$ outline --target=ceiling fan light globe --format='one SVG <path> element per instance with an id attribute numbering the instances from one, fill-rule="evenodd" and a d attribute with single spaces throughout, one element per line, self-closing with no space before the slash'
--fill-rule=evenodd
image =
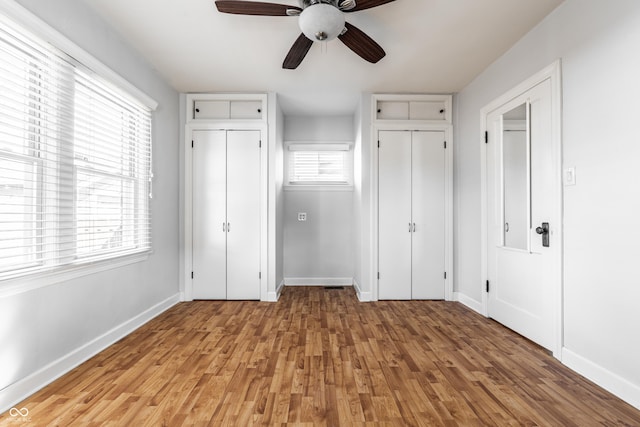
<path id="1" fill-rule="evenodd" d="M 337 8 L 329 4 L 319 3 L 306 7 L 299 16 L 299 27 L 306 37 L 313 41 L 329 41 L 334 39 L 341 34 L 345 26 L 345 21 L 343 13 Z"/>

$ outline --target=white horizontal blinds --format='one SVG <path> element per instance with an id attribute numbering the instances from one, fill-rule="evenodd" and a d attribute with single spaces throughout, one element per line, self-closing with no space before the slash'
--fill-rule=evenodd
<path id="1" fill-rule="evenodd" d="M 113 89 L 81 70 L 76 71 L 74 133 L 75 149 L 74 158 L 76 217 L 76 255 L 80 257 L 100 255 L 106 253 L 150 248 L 150 218 L 148 214 L 148 201 L 151 155 L 151 117 L 149 111 L 117 93 Z"/>
<path id="2" fill-rule="evenodd" d="M 0 160 L 3 164 L 0 173 L 0 273 L 49 265 L 57 256 L 55 245 L 59 231 L 58 217 L 54 213 L 59 211 L 57 190 L 55 182 L 59 180 L 58 156 L 70 147 L 64 145 L 65 129 L 64 123 L 69 123 L 70 109 L 61 106 L 69 105 L 69 91 L 65 89 L 65 81 L 72 72 L 70 64 L 53 54 L 48 47 L 29 38 L 8 24 L 2 23 L 0 27 Z"/>
<path id="3" fill-rule="evenodd" d="M 325 184 L 345 185 L 349 183 L 351 170 L 349 163 L 349 144 L 291 144 L 289 147 L 289 184 Z"/>
<path id="4" fill-rule="evenodd" d="M 119 95 L 107 96 L 108 87 L 60 52 L 4 19 L 0 20 L 0 279 L 77 262 L 83 257 L 118 251 L 149 248 L 148 192 L 150 161 L 150 111 Z M 103 221 L 105 228 L 86 227 L 89 231 L 80 236 L 80 224 L 85 225 L 90 219 L 95 225 Z M 99 234 L 103 241 L 96 237 L 87 238 L 87 233 Z M 81 246 L 80 241 L 89 239 L 94 243 Z M 120 108 L 121 112 L 116 120 L 114 111 Z M 101 89 L 92 91 L 92 83 Z M 103 97 L 94 95 L 102 90 Z"/>
<path id="5" fill-rule="evenodd" d="M 345 157 L 344 152 L 324 151 L 295 151 L 291 152 L 292 160 L 290 164 L 292 165 L 290 177 L 290 182 L 306 183 L 347 183 L 347 177 L 345 173 Z"/>

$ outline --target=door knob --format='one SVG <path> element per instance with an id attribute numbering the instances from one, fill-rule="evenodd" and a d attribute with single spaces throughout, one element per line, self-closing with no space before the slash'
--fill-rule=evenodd
<path id="1" fill-rule="evenodd" d="M 540 227 L 539 225 L 535 230 L 537 234 L 542 235 L 542 243 L 543 247 L 549 247 L 549 229 L 550 231 L 549 223 L 545 222 L 543 222 Z"/>

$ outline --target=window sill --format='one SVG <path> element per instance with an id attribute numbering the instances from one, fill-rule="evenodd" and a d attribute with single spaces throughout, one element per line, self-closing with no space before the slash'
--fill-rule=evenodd
<path id="1" fill-rule="evenodd" d="M 326 191 L 351 192 L 355 189 L 353 185 L 286 185 L 285 183 L 284 188 L 285 191 Z"/>
<path id="2" fill-rule="evenodd" d="M 45 272 L 40 272 L 0 281 L 0 298 L 23 293 L 59 283 L 68 281 L 89 275 L 117 268 L 144 261 L 149 258 L 151 251 L 139 253 L 78 265 L 72 265 Z"/>

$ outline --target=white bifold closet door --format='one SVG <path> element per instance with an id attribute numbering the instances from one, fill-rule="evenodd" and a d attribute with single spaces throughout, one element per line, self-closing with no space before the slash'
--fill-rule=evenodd
<path id="1" fill-rule="evenodd" d="M 379 131 L 379 228 L 378 232 L 379 238 L 379 299 L 412 299 L 411 278 L 412 255 L 411 238 L 411 142 L 411 132 L 401 131 Z"/>
<path id="2" fill-rule="evenodd" d="M 194 299 L 260 299 L 260 131 L 244 131 L 193 131 L 193 295 Z"/>
<path id="3" fill-rule="evenodd" d="M 445 160 L 444 131 L 379 131 L 379 138 L 379 251 L 379 299 L 444 299 L 445 287 Z"/>

